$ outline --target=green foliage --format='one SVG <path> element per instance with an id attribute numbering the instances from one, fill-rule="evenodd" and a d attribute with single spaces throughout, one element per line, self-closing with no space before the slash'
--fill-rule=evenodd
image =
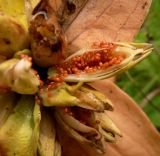
<path id="1" fill-rule="evenodd" d="M 118 77 L 117 82 L 118 85 L 132 97 L 133 97 L 138 104 L 142 107 L 156 127 L 160 129 L 160 12 L 159 14 L 160 6 L 160 0 L 153 0 L 148 17 L 136 38 L 135 41 L 140 42 L 149 42 L 153 44 L 154 46 L 154 51 L 148 58 L 143 61 L 138 65 L 124 74 L 122 74 Z M 142 102 L 146 99 L 147 102 L 144 103 Z M 159 91 L 155 91 L 158 90 L 159 88 Z"/>

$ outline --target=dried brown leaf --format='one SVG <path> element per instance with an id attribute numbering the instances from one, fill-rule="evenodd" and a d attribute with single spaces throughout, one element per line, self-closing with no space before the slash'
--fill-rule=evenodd
<path id="1" fill-rule="evenodd" d="M 138 31 L 144 21 L 146 15 L 147 15 L 151 2 L 151 0 L 96 0 L 88 0 L 81 11 L 78 13 L 66 31 L 66 35 L 68 40 L 69 45 L 69 49 L 73 52 L 78 49 L 83 47 L 89 44 L 98 41 L 96 42 L 103 41 L 132 41 L 135 35 Z"/>

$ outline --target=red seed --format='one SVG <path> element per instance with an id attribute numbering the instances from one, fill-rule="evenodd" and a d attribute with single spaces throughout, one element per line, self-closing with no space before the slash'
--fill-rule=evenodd
<path id="1" fill-rule="evenodd" d="M 73 116 L 73 112 L 69 112 L 69 115 Z"/>
<path id="2" fill-rule="evenodd" d="M 47 94 L 47 97 L 51 97 L 52 95 L 51 91 L 50 93 L 49 91 Z"/>
<path id="3" fill-rule="evenodd" d="M 68 113 L 69 111 L 69 109 L 67 107 L 64 109 L 65 113 Z"/>

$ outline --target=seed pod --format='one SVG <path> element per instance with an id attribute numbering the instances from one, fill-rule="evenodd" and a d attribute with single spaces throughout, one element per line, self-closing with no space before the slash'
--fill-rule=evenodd
<path id="1" fill-rule="evenodd" d="M 28 18 L 26 13 L 27 9 L 26 5 L 25 4 L 26 0 L 16 0 L 8 1 L 0 0 L 0 50 L 0 55 L 6 56 L 7 58 L 11 58 L 15 52 L 25 49 L 29 47 L 28 30 L 28 23 L 27 18 Z"/>
<path id="2" fill-rule="evenodd" d="M 38 91 L 38 87 L 40 82 L 39 81 L 39 77 L 36 75 L 35 75 L 34 71 L 31 67 L 32 63 L 30 61 L 28 57 L 27 57 L 20 60 L 15 58 L 8 60 L 0 64 L 0 74 L 2 87 L 7 87 L 11 89 L 11 90 L 21 94 L 34 94 Z"/>
<path id="3" fill-rule="evenodd" d="M 66 113 L 63 108 L 56 108 L 56 111 L 66 124 L 77 131 L 81 132 L 82 133 L 86 133 L 88 136 L 91 135 L 98 138 L 99 136 L 100 138 L 100 135 L 98 131 L 94 128 L 86 125 L 82 123 L 76 119 L 72 116 Z"/>
<path id="4" fill-rule="evenodd" d="M 40 90 L 39 95 L 41 97 L 43 101 L 42 104 L 45 106 L 78 106 L 83 108 L 92 110 L 97 111 L 103 111 L 107 109 L 108 110 L 113 110 L 113 106 L 106 96 L 105 97 L 102 93 L 98 93 L 98 91 L 93 90 L 86 87 L 83 87 L 83 83 L 79 83 L 75 85 L 70 85 L 65 83 L 61 83 L 60 86 L 57 87 L 53 86 L 57 84 L 55 83 L 52 84 L 54 85 L 50 84 Z"/>
<path id="5" fill-rule="evenodd" d="M 69 126 L 69 125 L 65 123 L 59 114 L 55 111 L 55 117 L 57 122 L 66 133 L 71 137 L 76 140 L 81 144 L 86 144 L 92 146 L 94 150 L 95 149 L 98 152 L 104 153 L 104 149 L 103 145 L 101 141 L 101 139 L 85 138 L 84 134 L 80 134 L 75 130 Z"/>
<path id="6" fill-rule="evenodd" d="M 9 58 L 13 57 L 14 53 L 21 50 L 25 49 L 29 47 L 29 43 L 28 36 L 26 29 L 23 26 L 23 25 L 13 18 L 7 15 L 0 13 L 0 50 L 0 55 L 7 57 L 5 58 Z"/>
<path id="7" fill-rule="evenodd" d="M 15 155 L 24 156 L 35 156 L 37 151 L 37 141 L 36 134 L 34 134 L 35 130 L 34 124 L 35 125 L 33 117 L 34 107 L 34 97 L 32 96 L 22 96 L 18 102 L 16 106 L 13 111 L 8 118 L 1 128 L 0 131 L 0 155 L 4 155 L 11 156 Z"/>
<path id="8" fill-rule="evenodd" d="M 92 49 L 94 48 L 85 48 L 75 53 L 69 57 L 65 60 L 64 64 L 60 67 L 65 69 L 62 69 L 66 71 L 69 69 L 73 67 L 78 69 L 78 74 L 73 73 L 75 72 L 68 73 L 64 80 L 70 82 L 78 82 L 80 81 L 85 82 L 89 82 L 108 78 L 114 75 L 127 70 L 142 60 L 151 53 L 152 49 L 153 49 L 151 44 L 143 43 L 119 43 L 115 42 L 117 43 L 106 43 L 106 47 Z M 91 70 L 88 73 L 87 70 Z M 93 60 L 91 59 L 93 56 Z"/>
<path id="9" fill-rule="evenodd" d="M 32 55 L 34 60 L 37 65 L 44 67 L 48 67 L 53 65 L 58 64 L 63 60 L 64 60 L 66 51 L 66 42 L 65 37 L 62 33 L 62 31 L 55 11 L 52 5 L 56 3 L 51 4 L 48 0 L 45 1 L 41 1 L 34 11 L 33 13 L 34 15 L 31 21 L 31 24 L 29 29 L 30 31 L 31 45 Z"/>

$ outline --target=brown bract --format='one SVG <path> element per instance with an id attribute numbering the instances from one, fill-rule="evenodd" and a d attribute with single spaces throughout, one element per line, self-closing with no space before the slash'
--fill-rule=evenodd
<path id="1" fill-rule="evenodd" d="M 80 12 L 75 16 L 73 21 L 69 23 L 68 29 L 65 32 L 68 40 L 69 46 L 68 46 L 71 53 L 94 42 L 105 41 L 132 41 L 134 37 L 140 28 L 148 12 L 151 2 L 151 0 L 109 0 L 88 0 Z M 105 156 L 134 156 L 138 155 L 147 156 L 158 156 L 160 152 L 160 136 L 149 120 L 146 116 L 133 100 L 125 93 L 114 84 L 110 81 L 104 80 L 90 84 L 95 88 L 104 93 L 111 99 L 115 106 L 115 111 L 109 114 L 121 130 L 123 134 L 123 138 L 118 138 L 117 144 L 106 144 L 106 152 Z M 75 141 L 67 137 L 62 131 L 60 134 L 60 138 L 63 145 L 63 156 L 74 156 L 78 155 L 89 156 L 98 156 L 95 151 L 91 148 L 86 146 L 80 145 Z"/>

